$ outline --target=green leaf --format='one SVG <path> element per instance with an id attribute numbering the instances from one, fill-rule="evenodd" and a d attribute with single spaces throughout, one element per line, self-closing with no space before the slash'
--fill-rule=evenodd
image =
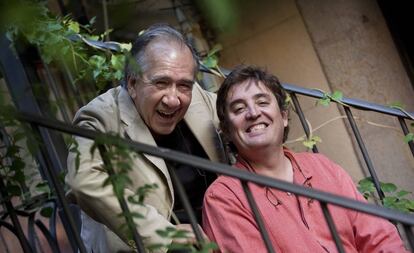
<path id="1" fill-rule="evenodd" d="M 313 141 L 309 140 L 305 140 L 304 142 L 303 140 L 303 145 L 308 148 L 310 149 L 313 148 L 313 147 L 315 143 Z"/>
<path id="2" fill-rule="evenodd" d="M 92 17 L 89 21 L 89 24 L 92 25 L 94 24 L 96 20 L 96 16 Z"/>
<path id="3" fill-rule="evenodd" d="M 223 49 L 222 45 L 220 44 L 216 44 L 209 52 L 207 56 L 208 57 L 215 55 L 215 54 Z"/>
<path id="4" fill-rule="evenodd" d="M 111 57 L 111 64 L 114 69 L 123 69 L 124 63 L 125 58 L 124 55 L 117 55 L 113 54 Z"/>
<path id="5" fill-rule="evenodd" d="M 14 171 L 15 173 L 12 178 L 14 180 L 17 182 L 21 183 L 22 185 L 25 181 L 25 176 L 23 172 L 23 170 L 16 170 Z"/>
<path id="6" fill-rule="evenodd" d="M 332 99 L 337 100 L 341 100 L 343 97 L 343 93 L 340 91 L 335 91 L 331 96 Z"/>
<path id="7" fill-rule="evenodd" d="M 214 55 L 206 57 L 203 61 L 203 65 L 204 65 L 208 68 L 215 68 L 217 66 L 218 62 L 218 58 Z"/>
<path id="8" fill-rule="evenodd" d="M 18 146 L 14 145 L 13 145 L 11 146 L 10 146 L 7 148 L 6 157 L 13 157 L 18 153 L 20 148 Z"/>
<path id="9" fill-rule="evenodd" d="M 52 216 L 53 212 L 53 208 L 51 207 L 45 207 L 41 209 L 40 213 L 43 217 L 50 218 Z"/>
<path id="10" fill-rule="evenodd" d="M 319 136 L 313 135 L 311 139 L 316 143 L 317 142 L 322 142 L 322 140 Z"/>
<path id="11" fill-rule="evenodd" d="M 201 248 L 199 252 L 200 253 L 208 253 L 212 251 L 212 250 L 216 250 L 219 249 L 218 245 L 216 243 L 212 242 L 206 242 L 208 243 L 203 243 L 201 246 Z"/>
<path id="12" fill-rule="evenodd" d="M 132 44 L 130 43 L 119 43 L 119 45 L 122 51 L 127 50 L 125 51 L 130 51 L 132 47 Z"/>
<path id="13" fill-rule="evenodd" d="M 93 70 L 93 78 L 96 80 L 101 73 L 101 69 L 97 68 L 98 69 Z"/>
<path id="14" fill-rule="evenodd" d="M 50 193 L 50 189 L 47 183 L 48 182 L 40 182 L 42 183 L 38 183 L 35 187 L 36 190 L 40 192 L 46 193 Z"/>
<path id="15" fill-rule="evenodd" d="M 14 184 L 9 184 L 6 186 L 8 193 L 12 196 L 20 196 L 21 194 L 21 190 L 19 186 Z"/>
<path id="16" fill-rule="evenodd" d="M 16 171 L 21 170 L 25 167 L 25 163 L 19 158 L 20 159 L 15 158 L 17 159 L 14 159 L 11 166 L 12 170 Z"/>
<path id="17" fill-rule="evenodd" d="M 383 204 L 385 207 L 392 208 L 395 206 L 395 203 L 398 199 L 395 197 L 389 196 L 387 196 L 383 198 Z"/>
<path id="18" fill-rule="evenodd" d="M 410 191 L 402 190 L 400 192 L 399 190 L 396 194 L 396 196 L 400 198 L 409 194 L 411 194 L 411 192 Z"/>
<path id="19" fill-rule="evenodd" d="M 407 204 L 407 208 L 410 212 L 414 212 L 414 201 L 409 201 Z"/>
<path id="20" fill-rule="evenodd" d="M 50 32 L 57 31 L 63 28 L 62 25 L 56 22 L 48 22 L 46 27 L 48 32 Z"/>
<path id="21" fill-rule="evenodd" d="M 151 244 L 146 248 L 151 252 L 152 252 L 166 246 L 166 245 L 159 243 L 155 243 L 157 244 Z"/>
<path id="22" fill-rule="evenodd" d="M 376 190 L 371 178 L 369 177 L 363 179 L 358 182 L 358 187 L 359 192 L 363 193 L 365 197 L 366 196 L 369 196 L 369 192 L 370 193 L 374 193 Z M 368 194 L 364 194 L 366 193 L 368 193 Z"/>
<path id="23" fill-rule="evenodd" d="M 87 38 L 91 40 L 98 41 L 99 40 L 99 36 L 95 35 L 88 35 Z"/>
<path id="24" fill-rule="evenodd" d="M 290 95 L 290 94 L 287 93 L 286 98 L 284 102 L 285 106 L 287 106 L 291 104 L 292 103 L 292 99 Z"/>
<path id="25" fill-rule="evenodd" d="M 191 252 L 190 250 L 192 247 L 192 245 L 187 243 L 174 243 L 174 242 L 169 245 L 168 246 L 168 250 L 171 251 L 182 251 L 184 250 L 186 252 Z"/>
<path id="26" fill-rule="evenodd" d="M 327 106 L 329 105 L 331 100 L 330 99 L 326 97 L 326 98 L 319 99 L 317 103 L 323 106 Z"/>
<path id="27" fill-rule="evenodd" d="M 73 31 L 73 32 L 78 33 L 80 32 L 79 23 L 71 20 L 69 23 L 69 24 L 68 28 Z"/>
<path id="28" fill-rule="evenodd" d="M 321 142 L 322 141 L 320 137 L 315 135 L 310 138 L 310 139 L 303 141 L 303 145 L 306 147 L 311 149 L 315 145 L 316 145 L 317 142 Z"/>
<path id="29" fill-rule="evenodd" d="M 407 133 L 409 134 L 405 135 L 404 140 L 405 143 L 409 143 L 410 141 L 414 141 L 414 134 L 412 133 Z"/>
<path id="30" fill-rule="evenodd" d="M 17 142 L 25 138 L 26 138 L 26 132 L 25 134 L 22 130 L 22 132 L 15 132 L 15 134 L 13 136 L 14 141 Z"/>
<path id="31" fill-rule="evenodd" d="M 40 145 L 37 139 L 30 131 L 31 130 L 27 130 L 26 135 L 27 133 L 26 140 L 26 145 L 31 155 L 32 153 L 32 155 L 36 154 L 39 148 L 39 144 Z"/>
<path id="32" fill-rule="evenodd" d="M 383 183 L 381 182 L 380 184 L 381 188 L 383 191 L 388 193 L 395 192 L 397 189 L 396 185 L 391 183 Z"/>
<path id="33" fill-rule="evenodd" d="M 402 109 L 404 108 L 404 104 L 400 103 L 402 102 L 396 101 L 391 103 L 390 102 L 389 107 L 396 109 Z"/>

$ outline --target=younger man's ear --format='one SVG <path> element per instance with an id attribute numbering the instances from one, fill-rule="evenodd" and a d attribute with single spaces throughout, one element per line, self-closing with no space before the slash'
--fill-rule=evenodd
<path id="1" fill-rule="evenodd" d="M 288 125 L 288 119 L 289 121 L 288 116 L 288 110 L 285 110 L 281 112 L 283 123 L 284 127 L 287 127 Z"/>

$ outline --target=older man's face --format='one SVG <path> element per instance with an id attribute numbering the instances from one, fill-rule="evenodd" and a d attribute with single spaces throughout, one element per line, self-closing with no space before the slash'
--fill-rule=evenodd
<path id="1" fill-rule="evenodd" d="M 128 80 L 128 91 L 135 104 L 137 110 L 146 124 L 154 135 L 166 135 L 171 133 L 174 129 L 179 121 L 182 120 L 190 104 L 192 96 L 192 88 L 194 81 L 194 76 L 195 64 L 191 52 L 186 46 L 178 44 L 174 42 L 158 41 L 153 41 L 148 45 L 144 55 L 145 63 L 142 67 L 142 77 L 135 82 Z"/>
<path id="2" fill-rule="evenodd" d="M 268 88 L 263 83 L 251 80 L 247 80 L 230 88 L 226 101 L 226 112 L 229 124 L 229 131 L 230 138 L 240 153 L 244 153 L 271 146 L 278 146 L 282 145 L 284 127 L 288 125 L 287 113 L 280 111 L 276 98 Z"/>

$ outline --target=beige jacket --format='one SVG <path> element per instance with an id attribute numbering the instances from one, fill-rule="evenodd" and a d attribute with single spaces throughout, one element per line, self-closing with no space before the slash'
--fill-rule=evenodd
<path id="1" fill-rule="evenodd" d="M 93 141 L 80 137 L 76 138 L 79 145 L 80 157 L 80 165 L 77 172 L 75 166 L 75 154 L 70 152 L 68 159 L 68 173 L 66 177 L 66 181 L 71 190 L 67 196 L 74 199 L 86 214 L 82 213 L 82 235 L 85 240 L 85 246 L 95 252 L 104 252 L 103 247 L 109 252 L 128 249 L 126 230 L 119 227 L 126 222 L 124 218 L 117 215 L 122 212 L 119 203 L 112 191 L 112 186 L 103 187 L 103 183 L 107 178 L 108 174 L 102 169 L 102 159 L 97 151 L 91 156 L 90 151 Z M 156 243 L 170 243 L 167 239 L 160 237 L 155 231 L 172 225 L 169 221 L 174 203 L 174 192 L 168 170 L 163 159 L 145 154 L 136 154 L 133 160 L 132 171 L 128 172 L 132 183 L 125 191 L 125 199 L 134 193 L 136 189 L 146 184 L 155 183 L 159 186 L 146 197 L 144 206 L 128 203 L 130 211 L 145 215 L 146 219 L 134 219 L 140 234 L 147 246 Z M 127 91 L 121 86 L 110 90 L 96 98 L 79 110 L 75 116 L 73 123 L 78 126 L 103 132 L 112 132 L 135 141 L 156 146 L 155 140 L 139 115 Z M 218 120 L 215 109 L 215 94 L 204 91 L 199 85 L 195 84 L 193 90 L 192 101 L 184 119 L 193 133 L 204 149 L 209 158 L 213 161 L 224 161 L 222 148 L 216 133 L 216 129 Z"/>

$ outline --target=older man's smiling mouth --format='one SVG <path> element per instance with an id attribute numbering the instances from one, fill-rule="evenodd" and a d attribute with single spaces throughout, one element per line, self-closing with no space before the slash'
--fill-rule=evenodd
<path id="1" fill-rule="evenodd" d="M 171 112 L 165 111 L 157 110 L 158 115 L 162 116 L 161 117 L 169 119 L 174 117 L 177 113 L 180 110 L 172 111 Z"/>

